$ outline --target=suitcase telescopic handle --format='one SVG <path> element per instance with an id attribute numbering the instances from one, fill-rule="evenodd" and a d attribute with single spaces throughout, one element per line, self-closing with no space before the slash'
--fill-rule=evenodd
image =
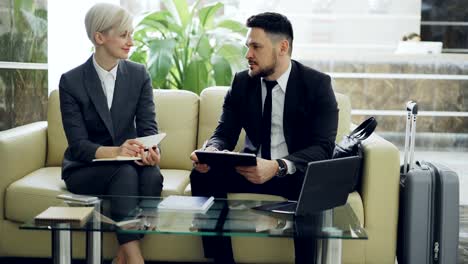
<path id="1" fill-rule="evenodd" d="M 410 101 L 406 103 L 407 117 L 406 124 L 405 143 L 404 156 L 403 173 L 407 173 L 411 169 L 413 168 L 414 164 L 414 152 L 415 142 L 416 124 L 416 120 L 418 112 L 418 104 L 414 101 Z"/>
<path id="2" fill-rule="evenodd" d="M 406 108 L 409 113 L 413 115 L 417 115 L 418 113 L 418 107 L 417 102 L 413 101 L 408 101 L 406 105 Z"/>

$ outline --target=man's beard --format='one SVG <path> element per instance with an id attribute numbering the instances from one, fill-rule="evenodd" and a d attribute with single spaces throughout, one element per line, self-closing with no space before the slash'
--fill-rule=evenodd
<path id="1" fill-rule="evenodd" d="M 255 73 L 251 70 L 249 69 L 248 73 L 250 77 L 266 77 L 271 75 L 275 72 L 275 68 L 277 63 L 277 58 L 276 58 L 273 53 L 273 61 L 271 64 L 267 66 Z"/>

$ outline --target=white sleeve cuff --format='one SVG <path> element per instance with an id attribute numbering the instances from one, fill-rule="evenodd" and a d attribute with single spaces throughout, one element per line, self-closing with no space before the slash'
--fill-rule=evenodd
<path id="1" fill-rule="evenodd" d="M 294 174 L 296 171 L 296 167 L 293 162 L 290 161 L 286 159 L 282 159 L 287 165 L 288 170 L 287 174 Z"/>

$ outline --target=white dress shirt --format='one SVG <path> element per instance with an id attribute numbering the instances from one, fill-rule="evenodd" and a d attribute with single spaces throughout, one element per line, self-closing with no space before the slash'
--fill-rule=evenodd
<path id="1" fill-rule="evenodd" d="M 109 71 L 107 71 L 100 66 L 99 65 L 95 59 L 95 57 L 93 54 L 93 63 L 98 75 L 99 79 L 100 79 L 102 88 L 107 99 L 107 104 L 109 109 L 111 108 L 112 104 L 115 86 L 116 76 L 117 74 L 118 64 L 113 68 Z"/>
<path id="2" fill-rule="evenodd" d="M 287 146 L 284 135 L 283 124 L 283 118 L 285 97 L 287 85 L 291 70 L 291 62 L 289 62 L 288 68 L 277 80 L 277 85 L 273 87 L 272 92 L 271 136 L 271 158 L 272 160 L 281 158 L 289 155 Z M 296 170 L 294 163 L 288 160 L 282 159 L 286 162 L 288 169 L 288 174 L 293 174 Z M 262 96 L 262 110 L 267 92 L 265 83 L 263 82 L 263 78 L 261 78 Z M 261 148 L 257 155 L 261 157 Z"/>

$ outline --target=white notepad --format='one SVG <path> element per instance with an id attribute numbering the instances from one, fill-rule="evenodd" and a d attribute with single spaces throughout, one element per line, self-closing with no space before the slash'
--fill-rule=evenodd
<path id="1" fill-rule="evenodd" d="M 140 141 L 145 147 L 145 148 L 149 148 L 158 145 L 166 135 L 166 133 L 159 133 L 159 134 L 148 136 L 136 138 L 136 140 Z M 138 157 L 118 156 L 117 157 L 109 158 L 92 159 L 93 162 L 108 161 L 128 161 L 141 160 L 141 157 L 137 156 Z"/>
<path id="2" fill-rule="evenodd" d="M 188 196 L 171 195 L 163 199 L 163 201 L 158 205 L 158 209 L 175 211 L 176 210 L 190 211 L 199 212 L 206 212 L 211 206 L 214 202 L 214 197 Z"/>

